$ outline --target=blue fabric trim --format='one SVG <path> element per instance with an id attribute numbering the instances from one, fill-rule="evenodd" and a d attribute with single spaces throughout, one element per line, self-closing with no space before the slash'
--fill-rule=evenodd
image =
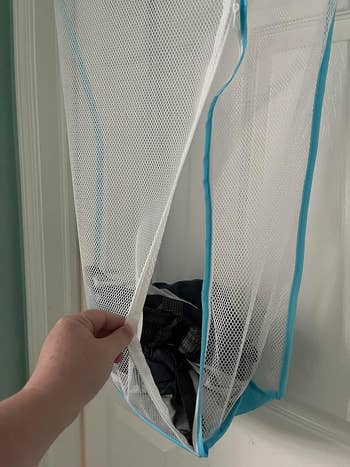
<path id="1" fill-rule="evenodd" d="M 241 415 L 250 412 L 267 403 L 275 399 L 276 399 L 277 393 L 276 391 L 268 391 L 261 388 L 253 381 L 251 381 L 248 386 L 246 390 L 240 398 L 238 407 L 235 415 Z"/>
<path id="2" fill-rule="evenodd" d="M 281 375 L 278 398 L 282 398 L 286 391 L 288 376 L 288 372 L 291 358 L 298 297 L 300 288 L 303 270 L 305 246 L 305 238 L 307 223 L 308 211 L 314 171 L 318 148 L 322 109 L 330 56 L 333 33 L 334 29 L 335 13 L 334 14 L 328 34 L 326 46 L 320 68 L 316 88 L 314 102 L 310 144 L 308 160 L 304 184 L 297 237 L 296 258 L 294 273 L 288 310 L 288 315 L 286 331 L 286 340 Z"/>
<path id="3" fill-rule="evenodd" d="M 95 239 L 94 264 L 99 264 L 101 255 L 102 233 L 103 205 L 104 179 L 103 181 L 104 161 L 104 146 L 101 126 L 96 103 L 91 84 L 89 80 L 87 71 L 83 61 L 81 52 L 77 36 L 68 14 L 67 8 L 64 0 L 61 0 L 62 12 L 66 31 L 68 35 L 73 53 L 74 61 L 80 77 L 87 100 L 88 105 L 92 118 L 95 136 L 96 146 L 96 202 L 95 225 Z"/>
<path id="4" fill-rule="evenodd" d="M 323 101 L 333 34 L 335 15 L 334 15 L 327 38 L 327 42 L 316 86 L 308 163 L 305 178 L 297 238 L 297 245 L 296 262 L 288 311 L 287 333 L 283 367 L 279 391 L 277 392 L 263 390 L 251 381 L 243 394 L 229 413 L 219 428 L 204 444 L 203 449 L 206 456 L 209 450 L 226 432 L 235 416 L 249 412 L 275 399 L 283 397 L 286 388 L 289 365 L 291 356 L 293 335 L 296 312 L 296 307 L 303 267 L 307 218 L 313 175 L 317 153 Z M 206 298 L 206 312 L 206 321 L 208 321 L 208 304 L 210 273 L 210 256 L 211 240 L 211 207 L 209 169 L 209 160 L 205 166 L 206 171 L 205 183 L 208 184 L 206 192 L 207 232 L 210 231 L 210 245 L 206 244 L 206 251 L 209 255 L 206 259 L 206 271 L 209 271 Z M 210 157 L 210 146 L 212 121 L 207 135 L 206 144 L 206 156 Z M 202 299 L 204 304 L 205 298 L 202 294 Z"/>
<path id="5" fill-rule="evenodd" d="M 125 402 L 134 414 L 154 430 L 171 442 L 176 444 L 179 447 L 192 454 L 196 454 L 193 449 L 191 449 L 182 443 L 177 439 L 176 438 L 171 436 L 164 432 L 152 422 L 146 418 L 134 407 L 128 402 L 124 395 L 122 391 L 115 386 L 116 390 L 119 395 Z"/>
<path id="6" fill-rule="evenodd" d="M 87 99 L 89 109 L 91 113 L 94 128 L 97 152 L 96 163 L 96 206 L 95 229 L 95 240 L 94 263 L 97 264 L 100 262 L 101 250 L 101 242 L 103 210 L 103 181 L 104 153 L 104 147 L 101 127 L 100 127 L 98 111 L 91 84 L 89 80 L 87 71 L 83 61 L 77 37 L 70 20 L 64 0 L 61 0 L 63 11 L 64 24 L 69 37 L 75 63 L 79 73 Z M 195 454 L 193 450 L 189 448 L 174 437 L 172 437 L 163 431 L 153 423 L 146 418 L 126 400 L 122 392 L 116 388 L 117 391 L 121 397 L 127 404 L 135 415 L 157 432 L 167 439 L 188 452 Z"/>
<path id="7" fill-rule="evenodd" d="M 203 442 L 202 415 L 202 390 L 205 360 L 208 329 L 209 311 L 209 295 L 211 275 L 211 258 L 212 236 L 212 209 L 211 198 L 210 175 L 210 155 L 214 110 L 219 97 L 231 83 L 236 75 L 244 57 L 247 45 L 247 0 L 240 0 L 240 22 L 242 50 L 239 60 L 230 78 L 218 91 L 211 102 L 207 116 L 205 140 L 203 167 L 203 184 L 205 205 L 206 227 L 205 254 L 205 263 L 202 293 L 202 307 L 203 311 L 202 326 L 201 354 L 200 361 L 200 373 L 197 400 L 198 407 L 197 420 L 197 437 L 198 453 L 200 457 L 208 457 L 208 450 Z"/>

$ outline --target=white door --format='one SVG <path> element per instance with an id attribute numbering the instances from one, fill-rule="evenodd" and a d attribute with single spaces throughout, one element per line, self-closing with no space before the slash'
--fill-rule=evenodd
<path id="1" fill-rule="evenodd" d="M 341 4 L 337 17 L 320 144 L 310 211 L 304 275 L 295 334 L 294 352 L 286 401 L 274 403 L 253 413 L 236 418 L 224 438 L 211 450 L 209 459 L 198 459 L 176 447 L 148 427 L 122 406 L 111 383 L 107 385 L 68 431 L 56 442 L 43 464 L 52 467 L 124 467 L 137 465 L 173 467 L 206 465 L 223 467 L 286 466 L 350 466 L 350 291 L 349 287 L 350 227 L 350 4 L 346 1 Z M 14 0 L 15 48 L 21 165 L 30 358 L 32 368 L 46 332 L 62 313 L 77 311 L 81 305 L 80 275 L 71 192 L 64 119 L 60 86 L 52 0 Z M 197 211 L 202 198 L 201 186 L 191 184 L 191 173 L 200 169 L 202 151 L 199 132 L 191 145 L 192 162 L 186 166 L 168 224 L 165 243 L 173 247 L 161 250 L 156 274 L 165 279 L 166 264 L 170 261 L 180 263 L 190 252 L 201 257 L 197 230 L 189 228 L 184 239 L 173 227 L 184 221 L 182 207 L 189 192 L 188 216 Z"/>

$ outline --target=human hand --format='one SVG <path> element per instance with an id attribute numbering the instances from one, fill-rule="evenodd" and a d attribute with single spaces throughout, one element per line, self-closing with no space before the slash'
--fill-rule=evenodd
<path id="1" fill-rule="evenodd" d="M 105 383 L 113 367 L 113 363 L 120 361 L 122 352 L 132 339 L 134 333 L 122 317 L 111 313 L 95 310 L 89 310 L 75 315 L 69 315 L 60 319 L 51 331 L 45 341 L 40 354 L 36 368 L 25 388 L 45 397 L 49 397 L 53 404 L 58 404 L 62 411 L 66 412 L 66 416 L 72 420 L 76 417 L 83 406 L 93 398 Z"/>

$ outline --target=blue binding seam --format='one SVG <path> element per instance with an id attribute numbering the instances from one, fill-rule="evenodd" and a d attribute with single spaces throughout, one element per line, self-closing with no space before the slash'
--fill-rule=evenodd
<path id="1" fill-rule="evenodd" d="M 101 253 L 101 235 L 103 211 L 103 176 L 104 148 L 101 128 L 99 122 L 99 118 L 96 104 L 92 89 L 84 63 L 82 59 L 80 48 L 76 34 L 70 20 L 64 0 L 61 0 L 63 11 L 64 24 L 69 37 L 74 57 L 74 61 L 79 73 L 87 99 L 89 109 L 91 113 L 95 135 L 97 152 L 96 165 L 96 188 L 97 192 L 96 203 L 95 232 L 95 243 L 94 260 L 95 264 L 99 264 Z M 116 388 L 118 393 L 135 415 L 157 432 L 167 439 L 183 449 L 193 454 L 195 452 L 182 443 L 177 439 L 164 432 L 152 422 L 146 418 L 134 407 L 127 401 L 122 391 Z"/>
<path id="2" fill-rule="evenodd" d="M 74 57 L 74 61 L 79 73 L 87 99 L 89 109 L 91 113 L 95 135 L 97 152 L 96 165 L 96 186 L 97 192 L 96 203 L 95 232 L 95 243 L 94 260 L 95 264 L 99 264 L 101 253 L 101 235 L 103 211 L 103 174 L 104 150 L 102 132 L 99 122 L 99 118 L 96 104 L 92 89 L 85 66 L 83 62 L 77 37 L 69 17 L 64 0 L 61 0 L 63 11 L 64 24 L 69 37 Z M 195 452 L 189 448 L 174 437 L 172 437 L 160 429 L 154 424 L 146 418 L 126 400 L 124 394 L 116 387 L 118 393 L 131 409 L 133 413 L 153 429 L 170 441 L 187 451 L 193 453 Z"/>
<path id="3" fill-rule="evenodd" d="M 240 57 L 230 78 L 219 90 L 211 101 L 207 117 L 205 139 L 203 166 L 203 183 L 205 206 L 206 228 L 205 253 L 205 263 L 203 284 L 202 291 L 202 334 L 201 343 L 200 372 L 197 399 L 197 437 L 198 455 L 201 457 L 208 457 L 208 450 L 203 441 L 202 414 L 202 390 L 208 330 L 209 310 L 209 294 L 211 275 L 211 258 L 212 236 L 212 209 L 211 198 L 210 175 L 210 155 L 214 110 L 219 97 L 231 83 L 236 75 L 244 57 L 247 45 L 247 0 L 240 0 L 241 52 Z"/>
<path id="4" fill-rule="evenodd" d="M 327 42 L 319 73 L 315 92 L 308 162 L 305 177 L 301 207 L 300 212 L 297 239 L 296 264 L 292 283 L 290 300 L 288 308 L 288 314 L 286 340 L 282 372 L 279 391 L 267 391 L 260 388 L 252 380 L 249 384 L 246 390 L 228 414 L 219 428 L 206 441 L 203 446 L 206 456 L 209 449 L 222 437 L 229 427 L 235 415 L 246 413 L 274 399 L 283 397 L 286 387 L 290 360 L 291 356 L 293 335 L 297 301 L 301 281 L 303 266 L 308 208 L 310 198 L 314 168 L 317 154 L 323 101 L 329 62 L 334 27 L 335 13 L 328 33 Z M 207 298 L 209 294 L 209 285 L 208 283 Z"/>
<path id="5" fill-rule="evenodd" d="M 278 398 L 282 398 L 286 391 L 288 377 L 288 373 L 291 357 L 295 322 L 298 298 L 301 282 L 303 270 L 305 246 L 305 238 L 309 205 L 312 185 L 313 176 L 318 149 L 319 137 L 323 103 L 331 49 L 335 18 L 335 11 L 331 23 L 328 33 L 327 41 L 317 80 L 313 109 L 312 125 L 308 160 L 304 184 L 301 207 L 299 215 L 299 221 L 297 237 L 296 256 L 294 273 L 288 310 L 288 316 L 286 328 L 286 340 L 284 352 L 280 383 L 278 394 Z"/>
<path id="6" fill-rule="evenodd" d="M 73 54 L 74 61 L 80 77 L 86 97 L 88 105 L 92 118 L 95 136 L 96 146 L 96 202 L 95 225 L 95 237 L 94 264 L 96 265 L 100 263 L 101 254 L 102 234 L 103 204 L 103 200 L 104 182 L 103 178 L 104 164 L 104 146 L 101 126 L 96 103 L 91 84 L 89 80 L 87 71 L 83 61 L 81 52 L 77 36 L 68 14 L 67 8 L 64 0 L 60 1 L 66 31 L 68 34 Z"/>

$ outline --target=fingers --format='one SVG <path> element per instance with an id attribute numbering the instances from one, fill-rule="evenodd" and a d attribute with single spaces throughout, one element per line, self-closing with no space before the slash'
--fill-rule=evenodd
<path id="1" fill-rule="evenodd" d="M 121 361 L 121 355 L 120 355 L 127 346 L 131 341 L 134 335 L 132 328 L 128 325 L 124 325 L 112 333 L 108 336 L 102 339 L 105 346 L 106 346 L 106 350 L 109 354 L 111 359 L 112 359 L 118 363 Z"/>
<path id="2" fill-rule="evenodd" d="M 81 317 L 82 317 L 88 321 L 91 327 L 93 334 L 97 337 L 101 337 L 112 332 L 121 327 L 125 324 L 125 319 L 119 315 L 110 312 L 97 310 L 86 310 L 81 313 Z"/>
<path id="3" fill-rule="evenodd" d="M 122 359 L 122 353 L 123 351 L 131 341 L 134 335 L 134 332 L 130 326 L 125 324 L 125 319 L 118 315 L 109 312 L 97 310 L 86 310 L 79 314 L 94 335 L 94 336 L 99 338 L 100 343 L 104 346 L 109 357 L 111 359 L 117 363 L 120 363 Z"/>
<path id="4" fill-rule="evenodd" d="M 123 358 L 123 354 L 119 354 L 115 360 L 114 359 L 114 363 L 118 363 L 117 364 L 121 363 Z"/>

